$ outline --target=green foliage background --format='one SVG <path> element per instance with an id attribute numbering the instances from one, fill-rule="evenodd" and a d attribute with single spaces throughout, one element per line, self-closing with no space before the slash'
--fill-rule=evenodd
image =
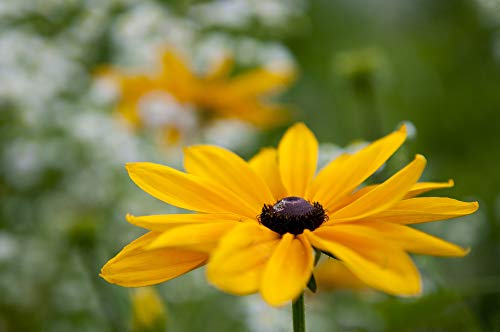
<path id="1" fill-rule="evenodd" d="M 283 98 L 294 107 L 294 119 L 303 121 L 315 132 L 320 142 L 346 145 L 357 139 L 371 140 L 393 130 L 402 120 L 411 122 L 417 133 L 390 162 L 381 177 L 389 174 L 418 152 L 430 160 L 424 178 L 441 182 L 453 177 L 457 186 L 440 194 L 464 200 L 480 200 L 480 211 L 471 217 L 424 227 L 428 231 L 473 249 L 465 259 L 415 258 L 423 273 L 425 292 L 420 299 L 403 299 L 377 294 L 362 294 L 349 292 L 323 293 L 306 298 L 308 325 L 312 331 L 500 331 L 500 190 L 500 4 L 495 1 L 468 0 L 368 1 L 317 0 L 283 2 L 299 9 L 286 16 L 286 25 L 263 24 L 257 17 L 240 26 L 200 25 L 196 36 L 221 32 L 232 38 L 251 38 L 264 42 L 281 42 L 295 58 L 300 74 L 297 82 Z M 132 158 L 163 162 L 167 159 L 148 136 L 135 136 L 122 131 L 110 108 L 92 99 L 93 73 L 99 65 L 116 61 L 120 50 L 113 41 L 113 29 L 137 3 L 125 1 L 50 1 L 46 2 L 1 0 L 4 11 L 0 13 L 0 54 L 4 59 L 14 55 L 17 70 L 10 71 L 0 66 L 0 263 L 0 331 L 128 331 L 131 327 L 129 291 L 107 283 L 98 277 L 99 268 L 125 244 L 142 232 L 123 221 L 127 212 L 139 214 L 171 212 L 132 185 L 122 166 Z M 290 330 L 288 309 L 266 308 L 258 298 L 239 298 L 217 292 L 204 281 L 202 270 L 158 286 L 167 306 L 169 331 L 258 331 L 267 322 L 269 331 Z M 173 17 L 193 19 L 191 7 L 207 2 L 181 1 L 150 1 L 158 8 L 166 8 Z M 275 145 L 285 127 L 264 132 L 239 153 L 248 157 L 263 145 Z M 68 56 L 45 70 L 36 67 L 40 57 L 58 58 L 58 47 Z M 15 47 L 33 42 L 33 51 L 19 57 Z M 36 52 L 48 46 L 51 52 Z M 40 74 L 30 77 L 30 69 Z M 33 80 L 32 85 L 18 83 Z M 93 16 L 91 25 L 85 20 Z"/>

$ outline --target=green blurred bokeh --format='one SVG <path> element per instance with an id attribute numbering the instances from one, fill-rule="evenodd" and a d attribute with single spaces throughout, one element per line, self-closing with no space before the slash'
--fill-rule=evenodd
<path id="1" fill-rule="evenodd" d="M 239 50 L 242 67 L 257 63 L 271 47 L 286 50 L 299 69 L 298 81 L 283 97 L 294 109 L 294 118 L 306 123 L 322 142 L 344 146 L 357 139 L 372 140 L 389 132 L 406 121 L 414 134 L 378 177 L 388 176 L 418 152 L 429 158 L 424 180 L 443 181 L 455 179 L 455 188 L 438 193 L 463 200 L 480 200 L 480 212 L 460 220 L 425 225 L 425 230 L 473 249 L 465 259 L 415 258 L 423 276 L 425 291 L 420 299 L 403 299 L 377 294 L 362 294 L 349 292 L 323 293 L 306 298 L 308 324 L 311 331 L 500 331 L 500 152 L 500 2 L 494 0 L 344 1 L 336 0 L 214 1 L 60 1 L 0 0 L 0 331 L 129 331 L 132 325 L 129 291 L 98 278 L 99 267 L 142 231 L 124 222 L 125 213 L 146 214 L 175 212 L 142 192 L 129 181 L 122 164 L 133 159 L 177 164 L 147 135 L 135 135 L 121 124 L 95 81 L 94 72 L 99 66 L 110 63 L 126 67 L 148 62 L 152 44 L 186 42 L 194 49 L 206 41 L 222 39 Z M 240 298 L 220 293 L 206 283 L 202 270 L 158 286 L 167 307 L 169 331 L 291 331 L 289 308 L 270 309 L 257 297 Z M 263 145 L 275 145 L 285 126 L 253 136 L 236 151 L 248 158 Z M 214 53 L 219 43 L 208 43 Z"/>

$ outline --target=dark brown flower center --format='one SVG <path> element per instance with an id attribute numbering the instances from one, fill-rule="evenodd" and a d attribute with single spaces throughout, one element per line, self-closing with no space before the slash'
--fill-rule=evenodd
<path id="1" fill-rule="evenodd" d="M 313 230 L 319 227 L 322 223 L 328 219 L 326 212 L 318 202 L 311 203 L 299 197 L 291 196 L 280 200 L 273 205 L 269 205 L 265 204 L 262 209 L 261 213 L 258 218 L 261 224 L 282 235 L 286 233 L 290 233 L 296 235 L 301 234 L 306 229 Z"/>

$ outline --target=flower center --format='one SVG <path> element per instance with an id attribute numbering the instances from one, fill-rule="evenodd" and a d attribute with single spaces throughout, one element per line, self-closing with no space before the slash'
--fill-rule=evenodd
<path id="1" fill-rule="evenodd" d="M 286 233 L 290 233 L 296 235 L 303 233 L 304 229 L 314 230 L 319 227 L 322 223 L 328 219 L 326 212 L 318 202 L 313 202 L 312 204 L 300 197 L 291 196 L 281 199 L 272 206 L 265 204 L 262 209 L 261 213 L 258 218 L 261 224 L 282 235 Z"/>

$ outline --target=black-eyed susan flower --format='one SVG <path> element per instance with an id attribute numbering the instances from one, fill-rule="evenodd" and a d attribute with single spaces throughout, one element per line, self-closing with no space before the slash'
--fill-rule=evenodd
<path id="1" fill-rule="evenodd" d="M 269 97 L 281 91 L 293 81 L 295 74 L 293 68 L 287 67 L 280 70 L 272 70 L 264 68 L 257 68 L 232 77 L 233 59 L 229 57 L 225 57 L 216 61 L 203 73 L 197 73 L 190 65 L 187 60 L 171 49 L 167 49 L 161 56 L 161 68 L 154 74 L 128 74 L 120 70 L 108 67 L 101 68 L 98 72 L 98 76 L 111 79 L 117 87 L 120 95 L 117 107 L 119 113 L 136 128 L 148 127 L 148 122 L 141 108 L 141 103 L 147 95 L 163 93 L 167 95 L 164 99 L 171 99 L 177 104 L 179 109 L 194 109 L 201 119 L 212 118 L 237 119 L 261 127 L 267 127 L 280 124 L 289 118 L 284 106 L 269 101 Z M 160 125 L 169 141 L 174 137 L 178 137 L 181 126 L 174 121 L 167 121 Z M 177 119 L 183 114 L 176 114 Z M 155 125 L 159 122 L 154 119 Z"/>
<path id="2" fill-rule="evenodd" d="M 151 231 L 126 247 L 103 267 L 101 276 L 110 282 L 126 286 L 142 286 L 166 281 L 205 264 L 209 281 L 220 289 L 233 294 L 242 295 L 259 292 L 267 303 L 277 306 L 299 297 L 311 278 L 316 250 L 337 258 L 359 279 L 371 287 L 395 295 L 418 295 L 421 291 L 421 278 L 408 253 L 448 256 L 465 256 L 468 250 L 412 228 L 411 224 L 447 219 L 473 213 L 479 207 L 476 202 L 469 203 L 441 197 L 414 197 L 421 193 L 453 184 L 447 183 L 418 182 L 427 161 L 420 154 L 405 167 L 381 184 L 360 188 L 361 184 L 373 173 L 400 147 L 406 136 L 405 126 L 351 155 L 342 155 L 317 172 L 318 144 L 314 134 L 303 124 L 299 123 L 290 128 L 281 139 L 277 149 L 269 148 L 263 150 L 248 162 L 229 151 L 215 146 L 193 146 L 185 149 L 184 172 L 153 163 L 127 163 L 128 174 L 138 186 L 153 196 L 167 203 L 196 213 L 128 217 L 128 221 Z"/>

